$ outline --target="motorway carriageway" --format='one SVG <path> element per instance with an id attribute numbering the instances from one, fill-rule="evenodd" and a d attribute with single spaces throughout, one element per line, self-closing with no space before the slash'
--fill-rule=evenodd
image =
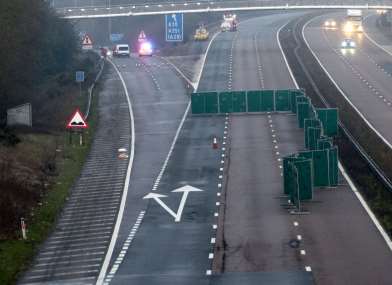
<path id="1" fill-rule="evenodd" d="M 287 284 L 288 280 L 293 284 L 354 284 L 387 284 L 392 261 L 390 251 L 345 180 L 341 179 L 341 185 L 335 189 L 316 190 L 315 202 L 305 205 L 311 213 L 305 216 L 291 216 L 280 206 L 282 189 L 281 160 L 284 155 L 303 149 L 303 133 L 296 126 L 295 116 L 288 114 L 274 114 L 210 117 L 183 116 L 189 101 L 183 80 L 170 65 L 157 57 L 138 59 L 134 57 L 113 60 L 121 73 L 132 101 L 135 129 L 135 153 L 123 218 L 103 284 L 144 284 L 148 285 L 205 284 Z M 280 14 L 261 17 L 241 23 L 238 33 L 225 33 L 217 36 L 210 48 L 198 90 L 227 90 L 273 88 L 294 88 L 295 84 L 291 78 L 277 42 L 277 33 L 280 27 L 299 14 Z M 71 274 L 47 280 L 52 284 L 71 284 Z M 124 144 L 115 133 L 107 132 L 116 145 L 108 146 L 112 155 L 117 152 L 118 144 Z M 75 285 L 98 276 L 95 268 L 84 281 L 83 275 L 75 275 Z M 188 192 L 171 192 L 188 185 L 202 191 Z M 217 135 L 219 142 L 219 150 L 211 149 L 212 140 Z M 294 239 L 301 245 L 295 249 L 288 245 Z M 125 100 L 113 100 L 120 103 L 119 108 L 127 108 Z M 178 222 L 173 219 L 179 209 L 183 209 Z M 57 265 L 53 263 L 48 276 L 56 271 Z M 109 108 L 112 116 L 116 116 L 116 108 Z M 142 199 L 151 191 L 153 199 Z M 60 259 L 62 252 L 57 252 L 54 260 Z M 69 240 L 65 247 L 72 246 L 74 241 Z M 92 251 L 81 252 L 87 257 Z M 68 266 L 75 266 L 70 259 Z"/>
<path id="2" fill-rule="evenodd" d="M 392 86 L 391 82 L 392 70 L 390 58 L 392 54 L 382 50 L 372 38 L 373 36 L 381 45 L 390 46 L 392 43 L 383 37 L 375 26 L 376 15 L 368 17 L 365 21 L 365 31 L 369 30 L 369 34 L 361 34 L 345 35 L 339 30 L 324 30 L 321 27 L 325 20 L 331 18 L 335 18 L 339 23 L 344 20 L 344 13 L 331 13 L 315 18 L 308 23 L 304 30 L 305 37 L 310 47 L 325 68 L 348 98 L 392 148 L 392 131 L 390 127 L 390 122 L 392 119 Z M 357 46 L 353 55 L 343 55 L 340 49 L 341 41 L 347 37 L 351 37 L 356 41 Z"/>
<path id="3" fill-rule="evenodd" d="M 392 258 L 389 249 L 347 182 L 342 177 L 338 188 L 316 190 L 315 201 L 306 205 L 310 215 L 291 216 L 281 206 L 282 181 L 281 172 L 281 160 L 284 155 L 303 149 L 303 132 L 297 128 L 295 116 L 288 114 L 255 115 L 208 117 L 186 116 L 176 142 L 161 172 L 156 172 L 156 182 L 145 186 L 154 188 L 145 192 L 138 188 L 130 192 L 119 239 L 104 283 L 109 284 L 267 284 L 308 284 L 377 284 L 388 284 Z M 277 42 L 277 33 L 280 27 L 299 14 L 282 14 L 261 17 L 241 23 L 238 33 L 224 33 L 217 36 L 210 48 L 199 86 L 199 91 L 252 89 L 295 88 Z M 185 194 L 171 191 L 187 185 L 203 191 L 189 192 L 179 222 L 175 222 L 174 217 Z M 212 140 L 217 135 L 221 150 L 211 149 Z M 299 248 L 289 247 L 293 239 L 299 242 Z M 147 201 L 141 198 L 149 192 L 155 193 Z M 153 165 L 143 158 L 147 168 Z"/>

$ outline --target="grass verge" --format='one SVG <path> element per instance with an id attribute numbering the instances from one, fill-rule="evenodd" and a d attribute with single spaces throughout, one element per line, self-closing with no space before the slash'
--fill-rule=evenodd
<path id="1" fill-rule="evenodd" d="M 29 151 L 38 152 L 42 150 L 42 143 L 52 140 L 56 142 L 57 147 L 56 152 L 56 159 L 58 170 L 58 175 L 52 179 L 49 189 L 37 207 L 31 213 L 31 217 L 27 217 L 27 240 L 20 239 L 18 240 L 0 240 L 0 284 L 14 284 L 20 273 L 27 269 L 40 245 L 45 239 L 53 228 L 55 222 L 59 213 L 74 182 L 79 175 L 89 151 L 94 136 L 94 132 L 98 119 L 97 111 L 98 100 L 97 96 L 93 96 L 90 116 L 88 121 L 89 125 L 89 129 L 84 133 L 84 146 L 79 146 L 79 136 L 73 135 L 73 145 L 69 144 L 69 134 L 64 131 L 57 135 L 39 134 L 33 134 L 23 135 L 22 139 L 29 147 Z M 76 105 L 82 107 L 86 105 L 86 100 L 87 96 L 82 96 L 77 99 Z"/>

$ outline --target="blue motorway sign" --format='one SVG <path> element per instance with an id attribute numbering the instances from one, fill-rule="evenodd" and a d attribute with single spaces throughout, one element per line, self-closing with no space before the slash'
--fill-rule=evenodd
<path id="1" fill-rule="evenodd" d="M 85 76 L 85 75 L 84 71 L 76 71 L 76 82 L 80 83 L 83 82 L 84 82 Z"/>
<path id="2" fill-rule="evenodd" d="M 174 14 L 165 15 L 165 25 L 166 37 L 166 41 L 171 42 L 179 42 L 183 41 L 183 14 L 181 13 L 172 13 Z"/>
<path id="3" fill-rule="evenodd" d="M 124 37 L 124 34 L 120 33 L 116 34 L 111 34 L 110 37 L 111 42 L 117 42 L 121 41 Z"/>

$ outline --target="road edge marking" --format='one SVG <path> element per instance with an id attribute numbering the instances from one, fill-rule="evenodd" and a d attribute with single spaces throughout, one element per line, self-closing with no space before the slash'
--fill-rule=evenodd
<path id="1" fill-rule="evenodd" d="M 383 228 L 376 216 L 370 208 L 361 194 L 358 190 L 346 171 L 341 163 L 339 161 L 339 166 L 338 164 L 339 169 L 344 177 L 348 183 L 351 189 L 354 193 L 367 213 L 374 224 L 384 239 L 387 245 L 392 252 L 392 242 L 388 235 Z"/>
<path id="2" fill-rule="evenodd" d="M 153 191 L 156 191 L 159 185 L 161 179 L 165 171 L 178 138 L 191 106 L 191 100 L 189 100 L 185 111 L 175 135 L 169 150 L 168 155 L 167 155 L 159 173 L 154 183 Z M 214 41 L 219 32 L 213 36 L 208 45 L 204 56 L 198 77 L 197 81 L 194 85 L 194 90 L 197 91 L 201 77 L 201 75 L 204 69 L 207 56 L 213 41 Z M 175 66 L 174 63 L 173 66 Z M 182 75 L 181 72 L 180 75 Z"/>
<path id="3" fill-rule="evenodd" d="M 198 91 L 198 89 L 201 78 L 204 68 L 205 64 L 208 54 L 209 51 L 211 46 L 215 39 L 221 32 L 219 31 L 215 33 L 209 42 L 209 44 L 208 45 L 202 61 L 201 67 L 194 87 L 195 91 Z"/>
<path id="4" fill-rule="evenodd" d="M 388 235 L 383 228 L 377 218 L 368 205 L 358 190 L 348 174 L 339 159 L 338 163 L 338 167 L 347 182 L 362 206 L 365 210 L 373 223 L 383 238 L 390 250 L 392 251 L 392 242 Z M 352 106 L 352 104 L 337 84 L 332 77 L 327 71 L 313 51 L 310 47 L 306 39 L 304 32 L 305 29 L 308 24 L 316 18 L 313 18 L 306 22 L 302 29 L 302 36 L 307 46 L 319 64 L 323 69 L 333 83 L 346 99 Z M 293 74 L 285 56 L 282 48 L 281 51 L 285 59 L 286 64 L 291 74 Z M 277 33 L 277 37 L 280 48 L 281 47 L 278 34 L 279 36 L 280 30 L 284 27 L 282 26 Z M 293 76 L 293 81 L 297 87 L 298 85 L 294 77 Z M 284 26 L 288 24 L 286 23 Z"/>
<path id="5" fill-rule="evenodd" d="M 120 72 L 114 63 L 110 60 L 108 60 L 112 65 L 115 69 L 119 76 L 123 86 L 127 98 L 131 120 L 132 137 L 131 148 L 131 154 L 128 167 L 125 183 L 123 196 L 121 202 L 120 209 L 109 247 L 103 264 L 101 268 L 99 276 L 97 280 L 96 285 L 103 285 L 105 278 L 117 239 L 120 226 L 122 221 L 122 217 L 124 212 L 127 195 L 129 184 L 130 176 L 132 168 L 134 156 L 135 136 L 134 119 L 131 101 L 129 97 L 128 91 L 124 80 Z M 189 111 L 191 104 L 191 100 L 189 100 L 187 107 L 181 121 L 174 138 L 168 154 L 162 167 L 160 172 L 157 177 L 156 182 L 160 180 L 165 170 L 183 125 L 185 121 Z M 214 40 L 219 33 L 216 33 L 210 42 L 208 46 L 203 60 L 202 65 L 198 79 L 195 90 L 197 90 L 200 81 L 201 75 L 204 69 L 205 64 L 205 60 L 208 54 L 211 45 Z"/>
<path id="6" fill-rule="evenodd" d="M 182 78 L 194 89 L 196 89 L 195 87 L 195 83 L 192 82 L 177 66 L 171 61 L 167 58 L 162 56 L 157 57 L 162 60 L 167 62 Z"/>
<path id="7" fill-rule="evenodd" d="M 379 44 L 371 37 L 367 34 L 365 30 L 364 29 L 363 33 L 368 40 L 375 46 L 379 48 L 389 55 L 392 56 L 392 52 L 389 51 Z M 364 22 L 369 18 L 373 16 L 375 16 L 375 14 L 371 14 L 367 15 L 364 19 Z"/>
<path id="8" fill-rule="evenodd" d="M 328 77 L 338 90 L 345 99 L 350 105 L 358 114 L 365 122 L 388 147 L 392 149 L 392 147 L 391 143 L 386 140 L 382 135 L 366 118 L 360 111 L 350 100 L 344 92 L 336 82 L 324 66 L 311 48 L 305 36 L 305 29 L 308 25 L 310 22 L 314 21 L 317 17 L 306 22 L 302 29 L 302 36 L 306 45 L 318 63 L 322 68 L 327 75 Z"/>
<path id="9" fill-rule="evenodd" d="M 283 50 L 280 42 L 279 37 L 281 31 L 290 21 L 290 20 L 286 22 L 278 29 L 278 30 L 276 34 L 276 39 L 280 50 L 287 68 L 288 68 L 289 73 L 292 80 L 296 88 L 299 89 L 299 86 L 295 78 L 291 68 L 289 64 L 285 54 Z"/>
<path id="10" fill-rule="evenodd" d="M 129 111 L 131 123 L 131 152 L 128 165 L 124 187 L 123 193 L 118 214 L 110 243 L 107 251 L 96 282 L 96 285 L 102 285 L 104 281 L 111 259 L 118 236 L 125 208 L 125 204 L 127 197 L 134 158 L 135 150 L 135 133 L 134 116 L 133 112 L 132 105 L 126 85 L 124 79 L 116 65 L 108 58 L 109 63 L 113 66 L 119 77 L 122 83 L 128 104 Z"/>

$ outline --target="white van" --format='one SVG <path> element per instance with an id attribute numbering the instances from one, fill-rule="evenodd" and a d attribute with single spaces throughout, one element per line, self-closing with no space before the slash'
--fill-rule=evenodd
<path id="1" fill-rule="evenodd" d="M 121 56 L 125 56 L 129 57 L 130 55 L 130 49 L 128 44 L 116 44 L 113 50 L 113 55 L 116 56 L 120 57 Z"/>

